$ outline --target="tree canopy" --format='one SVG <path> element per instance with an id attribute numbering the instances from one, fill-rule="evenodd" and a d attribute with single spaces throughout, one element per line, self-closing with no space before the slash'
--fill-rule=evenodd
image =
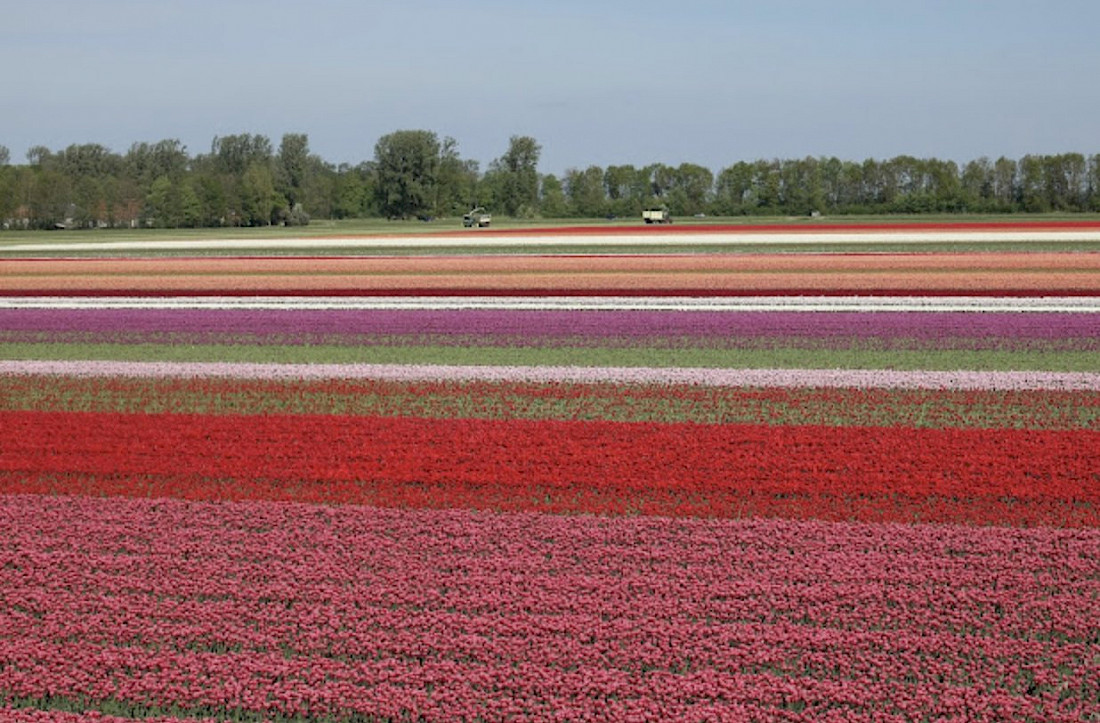
<path id="1" fill-rule="evenodd" d="M 511 136 L 507 151 L 490 165 L 488 182 L 494 187 L 493 202 L 505 215 L 529 217 L 538 215 L 538 204 L 539 178 L 537 169 L 541 148 L 535 139 L 529 136 Z"/>
<path id="2" fill-rule="evenodd" d="M 404 130 L 385 135 L 376 142 L 374 157 L 375 189 L 381 214 L 388 217 L 404 219 L 429 216 L 436 196 L 440 161 L 441 146 L 435 132 L 423 130 Z"/>
<path id="3" fill-rule="evenodd" d="M 542 146 L 531 136 L 513 135 L 505 152 L 481 172 L 477 161 L 461 157 L 457 140 L 426 130 L 398 130 L 378 138 L 372 159 L 355 165 L 328 163 L 311 152 L 306 133 L 285 133 L 277 147 L 266 136 L 247 133 L 214 137 L 209 153 L 194 155 L 177 139 L 134 143 L 121 155 L 97 143 L 75 144 L 56 151 L 40 145 L 28 149 L 25 164 L 12 164 L 10 151 L 0 144 L 0 228 L 254 226 L 309 223 L 310 218 L 384 217 L 399 219 L 458 216 L 479 204 L 499 215 L 529 218 L 635 216 L 645 207 L 662 204 L 675 216 L 919 213 L 1064 213 L 1100 211 L 1100 154 L 1027 155 L 1019 159 L 982 157 L 965 162 L 907 156 L 884 159 L 845 160 L 832 157 L 738 160 L 715 170 L 694 163 L 573 167 L 558 175 L 539 173 Z"/>

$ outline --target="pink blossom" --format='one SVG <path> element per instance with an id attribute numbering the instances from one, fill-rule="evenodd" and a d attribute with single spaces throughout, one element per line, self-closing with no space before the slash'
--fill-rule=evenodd
<path id="1" fill-rule="evenodd" d="M 181 501 L 0 496 L 0 694 L 11 700 L 123 702 L 136 710 L 175 704 L 198 715 L 227 718 L 236 710 L 272 715 L 421 717 L 425 720 L 731 719 L 738 720 L 1086 719 L 1100 715 L 1100 646 L 1095 623 L 1100 617 L 1100 531 L 1092 529 L 1026 529 L 746 520 L 587 517 L 313 506 L 279 503 L 189 503 Z"/>

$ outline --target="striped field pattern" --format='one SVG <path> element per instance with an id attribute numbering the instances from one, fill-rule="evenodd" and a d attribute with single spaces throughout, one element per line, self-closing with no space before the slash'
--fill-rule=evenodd
<path id="1" fill-rule="evenodd" d="M 1080 248 L 1100 240 L 1100 224 L 1048 223 L 531 231 L 332 239 L 71 241 L 0 245 L 0 644 L 0 719 L 20 722 L 718 720 L 742 721 L 1091 720 L 1100 717 L 1100 255 Z"/>

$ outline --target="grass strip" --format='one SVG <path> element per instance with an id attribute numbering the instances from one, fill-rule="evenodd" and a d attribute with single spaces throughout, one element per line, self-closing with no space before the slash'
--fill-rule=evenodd
<path id="1" fill-rule="evenodd" d="M 280 346 L 224 345 L 15 343 L 0 345 L 0 359 L 250 362 L 307 363 L 441 364 L 464 365 L 585 366 L 739 368 L 827 368 L 836 369 L 1088 371 L 1100 371 L 1100 358 L 1092 351 L 1073 351 L 954 349 L 945 350 L 811 349 L 778 346 L 766 349 L 677 349 L 644 347 L 622 348 L 400 346 Z"/>

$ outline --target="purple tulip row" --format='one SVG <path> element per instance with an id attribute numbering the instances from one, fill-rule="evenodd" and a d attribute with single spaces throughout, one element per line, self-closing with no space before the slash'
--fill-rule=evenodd
<path id="1" fill-rule="evenodd" d="M 146 341 L 161 338 L 199 342 L 235 338 L 284 343 L 341 343 L 341 339 L 404 337 L 466 340 L 481 336 L 487 344 L 501 339 L 510 344 L 545 343 L 560 340 L 666 339 L 725 340 L 737 339 L 816 340 L 913 340 L 933 344 L 949 339 L 993 340 L 989 343 L 1070 342 L 1076 348 L 1100 348 L 1100 314 L 1024 312 L 981 313 L 967 312 L 852 312 L 572 310 L 494 310 L 460 309 L 399 310 L 139 309 L 8 309 L 0 309 L 0 338 L 9 341 L 56 336 L 112 338 Z"/>
<path id="2" fill-rule="evenodd" d="M 1100 716 L 1100 647 L 1095 624 L 1100 617 L 1100 531 L 1093 529 L 1028 529 L 822 523 L 810 521 L 582 517 L 312 506 L 278 503 L 192 503 L 164 500 L 0 496 L 0 661 L 0 699 L 113 701 L 140 707 L 172 705 L 215 717 L 242 711 L 273 715 L 410 717 L 425 720 L 775 720 L 1087 720 Z"/>

